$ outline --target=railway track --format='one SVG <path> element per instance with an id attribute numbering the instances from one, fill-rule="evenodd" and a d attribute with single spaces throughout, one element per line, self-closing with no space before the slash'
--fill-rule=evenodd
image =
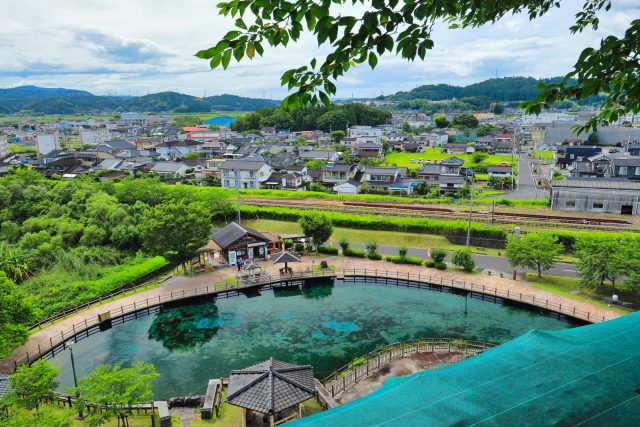
<path id="1" fill-rule="evenodd" d="M 394 216 L 407 216 L 447 220 L 458 219 L 467 220 L 470 212 L 463 210 L 413 204 L 358 202 L 335 200 L 301 199 L 297 200 L 287 199 L 242 198 L 242 203 L 253 206 L 266 207 L 284 207 L 308 210 L 327 210 L 345 213 Z M 506 212 L 496 212 L 475 210 L 471 213 L 473 221 L 489 224 L 515 225 L 532 227 L 563 228 L 604 231 L 640 231 L 633 222 L 615 218 L 580 217 Z"/>

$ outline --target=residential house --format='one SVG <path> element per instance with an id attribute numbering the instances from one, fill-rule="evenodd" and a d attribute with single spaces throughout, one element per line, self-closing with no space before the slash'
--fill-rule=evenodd
<path id="1" fill-rule="evenodd" d="M 299 172 L 273 172 L 264 183 L 264 188 L 294 191 L 304 191 L 306 188 L 306 183 L 303 175 Z"/>
<path id="2" fill-rule="evenodd" d="M 551 200 L 551 208 L 555 210 L 587 212 L 592 213 L 606 213 L 628 215 L 640 215 L 640 182 L 623 179 L 571 179 L 552 181 Z"/>
<path id="3" fill-rule="evenodd" d="M 212 140 L 214 141 L 207 142 L 202 145 L 201 150 L 203 157 L 208 158 L 212 158 L 222 156 L 226 151 L 226 145 L 223 141 Z"/>
<path id="4" fill-rule="evenodd" d="M 513 148 L 513 143 L 509 140 L 510 141 L 496 139 L 493 143 L 493 152 L 496 154 L 508 154 L 512 153 L 514 146 Z"/>
<path id="5" fill-rule="evenodd" d="M 125 140 L 119 139 L 115 140 L 112 140 L 99 143 L 92 147 L 92 150 L 99 152 L 105 152 L 111 154 L 117 155 L 119 157 L 136 157 L 139 153 L 136 146 Z"/>
<path id="6" fill-rule="evenodd" d="M 243 159 L 239 160 L 226 160 L 220 167 L 222 174 L 221 179 L 223 189 L 236 188 L 236 184 L 240 189 L 255 189 L 262 188 L 264 183 L 270 176 L 273 172 L 272 168 L 264 161 L 249 159 Z"/>
<path id="7" fill-rule="evenodd" d="M 357 144 L 352 154 L 360 158 L 372 158 L 382 160 L 384 157 L 384 149 L 382 143 L 369 143 L 365 143 Z"/>
<path id="8" fill-rule="evenodd" d="M 184 140 L 172 140 L 163 142 L 155 146 L 155 150 L 158 156 L 164 159 L 179 159 L 185 156 L 186 154 L 194 152 L 200 152 L 203 144 L 202 142 L 189 139 Z"/>
<path id="9" fill-rule="evenodd" d="M 336 162 L 338 159 L 338 155 L 336 151 L 332 150 L 310 150 L 308 151 L 301 151 L 299 154 L 299 158 L 305 161 L 312 161 L 321 160 L 329 162 Z"/>
<path id="10" fill-rule="evenodd" d="M 464 154 L 466 153 L 467 145 L 464 143 L 447 143 L 443 145 L 443 148 L 447 154 Z"/>
<path id="11" fill-rule="evenodd" d="M 351 138 L 356 138 L 365 136 L 382 137 L 382 129 L 377 127 L 369 126 L 350 126 L 347 131 L 347 136 Z"/>
<path id="12" fill-rule="evenodd" d="M 455 192 L 462 188 L 466 183 L 466 179 L 462 172 L 464 161 L 454 156 L 443 160 L 439 163 L 436 162 L 423 164 L 421 169 L 418 171 L 418 175 L 421 180 L 429 184 L 437 185 L 441 192 Z"/>
<path id="13" fill-rule="evenodd" d="M 626 178 L 632 180 L 640 180 L 640 157 L 620 157 L 612 160 L 612 171 L 610 176 L 617 178 Z"/>
<path id="14" fill-rule="evenodd" d="M 577 160 L 568 167 L 571 176 L 574 177 L 593 178 L 606 176 L 610 174 L 610 170 L 612 163 L 612 159 L 608 156 L 601 153 L 582 160 Z"/>
<path id="15" fill-rule="evenodd" d="M 322 170 L 322 176 L 321 183 L 327 185 L 332 185 L 344 182 L 353 179 L 358 171 L 358 167 L 353 164 L 336 162 L 338 163 L 328 163 Z"/>
<path id="16" fill-rule="evenodd" d="M 429 146 L 436 147 L 441 147 L 448 143 L 448 134 L 446 131 L 438 129 L 422 133 L 416 136 L 416 141 L 422 142 Z"/>
<path id="17" fill-rule="evenodd" d="M 577 145 L 575 146 L 568 145 L 558 146 L 557 149 L 556 164 L 561 168 L 565 168 L 577 161 L 583 161 L 592 156 L 602 153 L 602 147 Z"/>
<path id="18" fill-rule="evenodd" d="M 404 176 L 407 172 L 407 168 L 391 167 L 367 167 L 364 171 L 364 175 L 361 183 L 373 188 L 381 189 L 389 191 L 398 191 L 410 194 L 413 192 L 413 188 L 417 185 L 417 181 L 415 180 L 404 178 Z"/>
<path id="19" fill-rule="evenodd" d="M 155 163 L 151 169 L 151 173 L 152 172 L 162 175 L 174 176 L 175 177 L 181 176 L 185 176 L 190 168 L 190 166 L 184 163 L 175 162 L 167 161 Z"/>
<path id="20" fill-rule="evenodd" d="M 507 178 L 512 176 L 512 167 L 510 166 L 488 166 L 487 171 L 489 178 L 493 177 L 498 178 Z"/>

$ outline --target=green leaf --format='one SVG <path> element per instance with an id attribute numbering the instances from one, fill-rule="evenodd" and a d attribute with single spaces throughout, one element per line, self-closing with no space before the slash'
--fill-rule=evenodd
<path id="1" fill-rule="evenodd" d="M 225 69 L 226 70 L 229 64 L 231 57 L 232 53 L 231 49 L 227 49 L 222 55 L 221 64 L 222 62 L 223 69 Z"/>
<path id="2" fill-rule="evenodd" d="M 372 69 L 376 69 L 375 68 L 378 62 L 378 59 L 376 55 L 372 52 L 369 53 L 368 62 Z"/>

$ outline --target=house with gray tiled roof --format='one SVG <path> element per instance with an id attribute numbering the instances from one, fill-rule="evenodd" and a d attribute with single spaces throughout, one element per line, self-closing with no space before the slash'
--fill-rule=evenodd
<path id="1" fill-rule="evenodd" d="M 228 160 L 220 166 L 222 187 L 234 189 L 237 186 L 242 189 L 258 189 L 264 187 L 264 183 L 274 171 L 265 160 L 258 155 L 236 160 Z"/>

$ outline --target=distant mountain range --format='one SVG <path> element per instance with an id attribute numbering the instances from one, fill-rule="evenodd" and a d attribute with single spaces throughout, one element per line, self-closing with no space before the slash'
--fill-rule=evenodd
<path id="1" fill-rule="evenodd" d="M 263 108 L 279 105 L 279 101 L 241 97 L 234 95 L 220 95 L 201 98 L 174 92 L 165 92 L 135 97 L 97 96 L 85 91 L 61 88 L 45 88 L 34 86 L 21 86 L 16 88 L 0 89 L 0 114 L 10 114 L 24 112 L 35 114 L 94 114 L 108 112 L 120 113 L 130 111 L 165 113 L 200 113 L 216 111 L 252 111 Z"/>
<path id="2" fill-rule="evenodd" d="M 398 92 L 392 95 L 380 98 L 384 99 L 398 101 L 422 99 L 423 100 L 439 101 L 456 98 L 481 97 L 488 98 L 492 101 L 500 101 L 504 102 L 517 101 L 526 101 L 535 98 L 540 91 L 536 86 L 539 82 L 548 83 L 556 83 L 562 80 L 562 77 L 557 77 L 546 79 L 537 79 L 530 77 L 505 77 L 503 78 L 494 78 L 466 86 L 456 86 L 444 84 L 430 85 L 421 86 L 409 91 Z"/>

